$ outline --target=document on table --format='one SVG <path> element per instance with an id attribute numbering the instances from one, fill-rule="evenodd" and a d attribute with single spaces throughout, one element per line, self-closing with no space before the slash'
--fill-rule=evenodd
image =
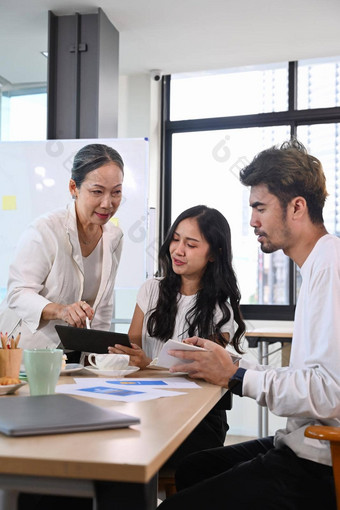
<path id="1" fill-rule="evenodd" d="M 184 392 L 173 391 L 157 387 L 148 385 L 135 385 L 127 387 L 124 385 L 114 384 L 120 380 L 112 379 L 96 379 L 89 378 L 83 379 L 77 378 L 76 384 L 70 384 L 58 385 L 56 389 L 56 393 L 62 393 L 72 395 L 83 396 L 100 399 L 121 401 L 128 402 L 135 402 L 155 399 L 163 397 L 178 396 L 184 395 Z"/>
<path id="2" fill-rule="evenodd" d="M 104 379 L 107 383 L 123 387 L 138 387 L 145 390 L 154 388 L 155 389 L 200 389 L 200 386 L 196 382 L 190 381 L 183 377 L 168 377 L 166 378 L 135 378 L 137 379 L 129 378 L 120 378 Z M 77 384 L 88 385 L 92 385 L 98 382 L 98 378 L 86 378 L 76 377 L 74 379 Z"/>

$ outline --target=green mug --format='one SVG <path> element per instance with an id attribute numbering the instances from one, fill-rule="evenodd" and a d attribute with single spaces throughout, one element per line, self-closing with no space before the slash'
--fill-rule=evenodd
<path id="1" fill-rule="evenodd" d="M 24 352 L 24 364 L 30 390 L 30 395 L 45 395 L 54 394 L 57 382 L 61 371 L 63 351 L 62 349 L 26 349 Z"/>

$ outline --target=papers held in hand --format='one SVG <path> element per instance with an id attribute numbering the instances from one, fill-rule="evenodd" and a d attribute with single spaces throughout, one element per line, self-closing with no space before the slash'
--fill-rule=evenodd
<path id="1" fill-rule="evenodd" d="M 191 360 L 186 360 L 178 358 L 172 356 L 167 352 L 170 350 L 175 350 L 198 351 L 206 351 L 208 350 L 195 345 L 185 343 L 170 339 L 164 345 L 159 355 L 150 365 L 150 367 L 166 368 L 170 368 L 178 364 L 187 363 L 191 363 Z M 241 359 L 241 356 L 227 350 L 232 359 L 233 363 L 235 363 Z"/>
<path id="2" fill-rule="evenodd" d="M 180 359 L 170 355 L 168 352 L 170 350 L 175 350 L 198 351 L 206 351 L 206 349 L 193 345 L 184 343 L 174 340 L 170 339 L 164 344 L 156 362 L 151 364 L 152 366 L 164 368 L 170 368 L 178 364 L 187 363 L 191 363 L 191 360 Z"/>

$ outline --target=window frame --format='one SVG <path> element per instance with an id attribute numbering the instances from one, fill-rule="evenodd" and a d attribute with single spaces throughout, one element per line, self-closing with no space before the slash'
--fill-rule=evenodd
<path id="1" fill-rule="evenodd" d="M 225 117 L 170 121 L 170 97 L 171 75 L 162 76 L 162 108 L 161 131 L 161 159 L 160 182 L 160 207 L 159 242 L 161 246 L 171 223 L 171 195 L 172 181 L 171 177 L 172 159 L 172 135 L 179 133 L 218 130 L 224 130 L 239 128 L 262 127 L 286 125 L 290 126 L 291 138 L 296 136 L 298 126 L 315 124 L 340 123 L 340 107 L 332 107 L 297 110 L 297 100 L 298 61 L 288 62 L 288 109 L 284 111 Z M 260 304 L 252 305 L 241 305 L 241 309 L 245 319 L 253 319 L 290 321 L 294 319 L 296 300 L 296 267 L 292 260 L 289 260 L 289 305 L 264 305 Z"/>

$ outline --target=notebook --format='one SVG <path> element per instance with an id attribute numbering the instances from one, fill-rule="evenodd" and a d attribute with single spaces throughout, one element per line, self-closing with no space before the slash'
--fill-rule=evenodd
<path id="1" fill-rule="evenodd" d="M 123 333 L 91 329 L 78 328 L 70 326 L 54 325 L 62 344 L 64 348 L 70 350 L 94 353 L 108 353 L 108 347 L 116 344 L 120 344 L 129 347 L 131 347 L 128 335 Z"/>
<path id="2" fill-rule="evenodd" d="M 54 395 L 32 396 L 17 396 L 0 398 L 0 432 L 9 436 L 26 436 L 65 433 L 108 429 L 123 428 L 140 423 L 140 419 L 114 410 L 100 407 L 67 395 L 59 394 Z"/>

